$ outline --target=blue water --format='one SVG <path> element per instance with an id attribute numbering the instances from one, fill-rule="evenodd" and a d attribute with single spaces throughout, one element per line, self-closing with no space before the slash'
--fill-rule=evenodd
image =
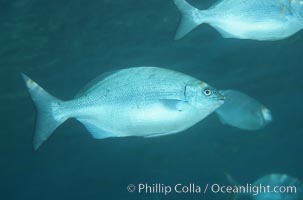
<path id="1" fill-rule="evenodd" d="M 179 21 L 179 13 L 172 1 L 154 0 L 150 1 L 130 0 L 53 0 L 0 0 L 0 103 L 1 117 L 0 146 L 0 199 L 12 200 L 25 199 L 35 200 L 84 199 L 96 200 L 107 199 L 119 200 L 138 199 L 192 199 L 221 200 L 230 199 L 232 195 L 207 193 L 205 194 L 161 195 L 130 193 L 126 190 L 127 184 L 150 183 L 161 183 L 169 185 L 195 183 L 202 186 L 215 183 L 229 185 L 224 173 L 229 173 L 241 183 L 251 183 L 261 176 L 272 173 L 285 173 L 303 180 L 303 161 L 302 154 L 303 127 L 302 122 L 303 104 L 302 54 L 303 42 L 303 31 L 283 41 L 261 42 L 247 40 L 225 39 L 208 25 L 201 25 L 182 40 L 174 41 L 173 37 Z M 163 67 L 183 72 L 203 80 L 219 89 L 237 89 L 259 100 L 272 111 L 274 121 L 261 131 L 249 132 L 222 125 L 213 114 L 192 128 L 179 134 L 151 139 L 131 138 L 117 138 L 101 140 L 94 140 L 83 126 L 75 120 L 69 120 L 57 129 L 52 137 L 37 151 L 33 151 L 32 142 L 35 120 L 35 108 L 20 76 L 20 72 L 24 72 L 57 97 L 67 100 L 72 98 L 82 86 L 100 74 L 122 68 L 149 65 Z M 192 4 L 200 8 L 207 8 L 213 1 L 191 0 Z"/>

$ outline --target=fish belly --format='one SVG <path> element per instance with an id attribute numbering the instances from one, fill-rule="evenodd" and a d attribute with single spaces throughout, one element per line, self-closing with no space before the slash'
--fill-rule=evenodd
<path id="1" fill-rule="evenodd" d="M 81 111 L 80 115 L 74 114 L 77 119 L 82 122 L 93 136 L 99 139 L 109 137 L 144 136 L 162 135 L 180 132 L 192 126 L 210 113 L 209 108 L 205 113 L 187 102 L 185 95 L 186 85 L 200 81 L 184 74 L 164 69 L 152 67 L 141 67 L 139 68 L 132 68 L 119 71 L 102 80 L 85 91 L 83 96 L 79 98 L 80 103 L 76 105 Z"/>
<path id="2" fill-rule="evenodd" d="M 228 38 L 250 39 L 261 40 L 271 40 L 280 39 L 288 36 L 288 35 L 285 31 L 286 27 L 284 27 L 284 24 L 273 20 L 268 21 L 258 22 L 243 21 L 243 19 L 233 18 L 227 18 L 215 22 L 215 23 L 210 24 L 219 32 L 220 32 L 223 37 Z"/>
<path id="3" fill-rule="evenodd" d="M 245 3 L 239 4 L 236 6 L 231 7 L 229 6 L 227 7 L 223 5 L 215 8 L 212 11 L 213 15 L 213 19 L 210 21 L 210 25 L 217 29 L 224 37 L 231 38 L 247 39 L 264 40 L 274 40 L 281 39 L 287 37 L 294 33 L 291 29 L 293 16 L 289 10 L 288 5 L 276 2 L 266 1 L 248 1 Z"/>
<path id="4" fill-rule="evenodd" d="M 103 114 L 92 114 L 90 118 L 98 127 L 102 128 L 105 132 L 112 133 L 113 137 L 138 136 L 144 136 L 163 135 L 175 133 L 180 132 L 192 126 L 202 119 L 203 119 L 203 115 L 199 114 L 193 107 L 189 106 L 185 109 L 181 111 L 171 108 L 166 106 L 161 103 L 155 103 L 144 106 L 136 105 L 135 104 L 126 106 L 108 106 L 101 108 L 107 111 Z"/>

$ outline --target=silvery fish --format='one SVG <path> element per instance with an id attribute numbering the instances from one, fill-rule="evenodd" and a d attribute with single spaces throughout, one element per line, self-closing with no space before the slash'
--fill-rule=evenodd
<path id="1" fill-rule="evenodd" d="M 206 10 L 199 10 L 188 3 L 184 0 L 173 0 L 182 14 L 181 22 L 175 36 L 175 39 L 179 39 L 183 37 L 193 29 L 201 24 L 206 23 L 210 25 L 220 32 L 223 37 L 227 38 L 250 39 L 263 41 L 266 40 L 278 40 L 286 38 L 294 34 L 303 28 L 303 0 L 222 0 Z"/>
<path id="2" fill-rule="evenodd" d="M 257 191 L 251 191 L 251 193 L 246 193 L 236 194 L 232 200 L 236 200 L 240 199 L 245 196 L 249 196 L 251 200 L 302 200 L 303 198 L 303 183 L 298 179 L 290 176 L 286 174 L 270 174 L 262 177 L 255 181 L 255 182 L 250 185 L 253 187 L 260 187 L 260 185 L 264 187 L 259 190 L 258 193 L 254 193 Z M 230 183 L 235 186 L 240 186 L 242 185 L 236 182 L 230 175 L 226 175 Z"/>
<path id="3" fill-rule="evenodd" d="M 34 148 L 38 149 L 44 141 L 46 141 L 55 129 L 62 123 L 69 118 L 75 118 L 83 124 L 95 139 L 101 139 L 111 137 L 120 137 L 135 136 L 150 137 L 161 136 L 180 132 L 189 128 L 207 116 L 224 103 L 224 96 L 220 94 L 217 90 L 205 83 L 193 77 L 171 70 L 155 67 L 137 67 L 135 68 L 123 69 L 107 75 L 103 75 L 97 78 L 82 90 L 73 100 L 67 101 L 62 101 L 50 95 L 37 84 L 25 75 L 22 74 L 24 80 L 37 109 L 38 115 L 36 129 L 34 137 Z"/>
<path id="4" fill-rule="evenodd" d="M 262 128 L 272 121 L 272 116 L 270 110 L 254 99 L 245 94 L 238 91 L 232 90 L 225 90 L 219 92 L 226 97 L 224 105 L 223 105 L 215 111 L 220 120 L 223 124 L 227 124 L 231 126 L 246 130 L 257 130 Z"/>
<path id="5" fill-rule="evenodd" d="M 255 200 L 265 200 L 269 199 L 278 200 L 302 200 L 303 198 L 303 185 L 301 181 L 288 175 L 284 174 L 271 174 L 262 177 L 253 183 L 253 185 L 261 185 L 259 184 L 265 185 L 269 185 L 272 189 L 277 186 L 282 188 L 280 189 L 285 189 L 289 188 L 289 192 L 277 191 L 279 192 L 267 193 L 262 193 L 252 198 Z M 291 193 L 290 189 L 293 189 Z"/>

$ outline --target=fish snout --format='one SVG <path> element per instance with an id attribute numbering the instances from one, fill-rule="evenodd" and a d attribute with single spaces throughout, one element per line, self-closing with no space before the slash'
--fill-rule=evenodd
<path id="1" fill-rule="evenodd" d="M 216 92 L 215 98 L 215 102 L 216 101 L 218 105 L 223 105 L 225 101 L 226 97 L 225 96 L 218 92 Z"/>
<path id="2" fill-rule="evenodd" d="M 265 121 L 269 123 L 270 122 L 273 120 L 272 115 L 270 110 L 264 107 L 263 107 L 261 111 L 262 113 L 262 115 Z"/>
<path id="3" fill-rule="evenodd" d="M 217 92 L 217 97 L 220 102 L 224 102 L 226 98 L 224 95 L 219 92 Z"/>
<path id="4" fill-rule="evenodd" d="M 219 98 L 219 100 L 224 101 L 225 101 L 226 97 L 222 95 L 220 95 Z"/>

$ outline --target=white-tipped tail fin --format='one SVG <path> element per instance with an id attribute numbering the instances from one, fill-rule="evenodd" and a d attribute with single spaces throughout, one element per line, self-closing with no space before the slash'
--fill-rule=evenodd
<path id="1" fill-rule="evenodd" d="M 194 7 L 184 0 L 174 0 L 174 2 L 177 7 L 180 11 L 182 16 L 181 17 L 180 23 L 176 33 L 175 36 L 175 40 L 181 39 L 183 37 L 192 30 L 203 22 L 205 20 L 202 20 L 203 16 L 203 12 L 204 13 L 208 11 L 202 11 Z"/>
<path id="2" fill-rule="evenodd" d="M 55 106 L 57 108 L 62 101 L 59 100 L 54 97 L 48 93 L 41 87 L 35 82 L 25 75 L 26 74 L 21 73 L 23 79 L 27 87 L 33 101 L 36 107 L 37 112 L 36 127 L 33 143 L 34 149 L 37 150 L 50 136 L 57 127 L 67 119 L 63 118 L 65 119 L 56 119 L 53 111 Z"/>

